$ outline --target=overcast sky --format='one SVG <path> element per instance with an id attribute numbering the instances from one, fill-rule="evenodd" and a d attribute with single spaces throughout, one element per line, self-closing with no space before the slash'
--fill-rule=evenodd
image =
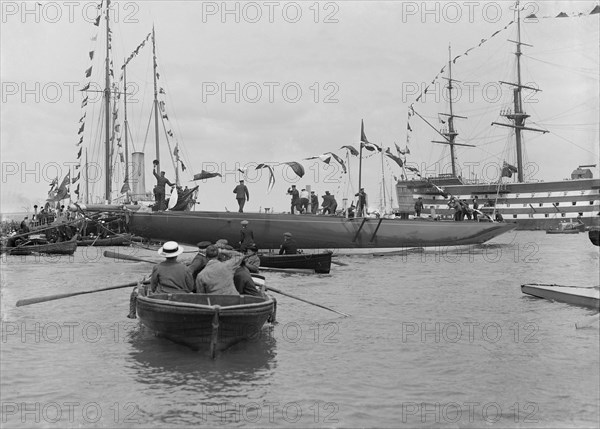
<path id="1" fill-rule="evenodd" d="M 358 158 L 351 158 L 349 175 L 318 160 L 303 160 L 330 151 L 346 158 L 342 145 L 359 146 L 361 119 L 370 142 L 386 146 L 407 146 L 407 113 L 410 104 L 436 128 L 442 127 L 437 112 L 448 112 L 440 76 L 418 103 L 416 97 L 448 63 L 448 45 L 452 45 L 452 58 L 474 48 L 452 65 L 453 78 L 462 82 L 460 98 L 454 104 L 454 112 L 469 119 L 457 120 L 458 140 L 478 147 L 457 150 L 463 176 L 495 180 L 494 165 L 516 161 L 509 128 L 489 126 L 510 103 L 510 90 L 497 81 L 515 81 L 514 52 L 515 24 L 489 38 L 513 19 L 512 2 L 236 2 L 154 1 L 150 2 L 114 2 L 112 54 L 115 78 L 120 76 L 120 65 L 156 26 L 159 85 L 166 91 L 165 110 L 188 170 L 182 174 L 182 185 L 194 186 L 190 176 L 204 169 L 223 173 L 223 177 L 200 182 L 199 210 L 236 210 L 233 188 L 241 177 L 236 168 L 259 163 L 302 162 L 307 172 L 301 180 L 283 166 L 274 166 L 276 184 L 269 194 L 267 173 L 251 171 L 246 178 L 250 193 L 249 212 L 272 206 L 278 212 L 290 209 L 286 189 L 294 182 L 300 188 L 308 184 L 320 194 L 329 189 L 341 203 L 346 194 L 358 191 Z M 77 159 L 79 119 L 86 112 L 85 142 L 91 162 L 99 147 L 97 129 L 102 102 L 92 92 L 86 109 L 81 107 L 85 70 L 92 66 L 92 82 L 102 82 L 104 47 L 103 25 L 95 27 L 93 2 L 2 2 L 1 47 L 2 102 L 1 106 L 2 212 L 22 211 L 44 201 L 58 164 L 62 176 Z M 543 90 L 527 94 L 523 107 L 531 116 L 529 126 L 550 130 L 547 135 L 527 134 L 525 154 L 532 180 L 563 180 L 578 165 L 599 162 L 598 15 L 587 16 L 597 1 L 524 2 L 526 16 L 533 11 L 541 19 L 523 24 L 522 41 L 534 47 L 524 47 L 522 81 Z M 151 47 L 148 43 L 128 65 L 132 102 L 127 106 L 134 148 L 146 152 L 147 175 L 155 156 L 152 130 L 146 138 L 152 95 Z M 439 139 L 428 125 L 416 117 L 410 119 L 409 163 L 436 173 L 449 161 L 443 147 L 429 142 Z M 363 162 L 363 183 L 373 207 L 379 205 L 382 158 L 370 154 Z M 171 181 L 176 177 L 164 142 L 160 165 Z M 401 175 L 394 162 L 384 161 L 383 168 L 388 193 L 392 177 Z M 582 17 L 552 18 L 561 12 Z M 147 177 L 145 186 L 149 191 L 155 182 Z M 102 195 L 102 181 L 93 190 Z M 96 51 L 92 62 L 87 54 Z"/>

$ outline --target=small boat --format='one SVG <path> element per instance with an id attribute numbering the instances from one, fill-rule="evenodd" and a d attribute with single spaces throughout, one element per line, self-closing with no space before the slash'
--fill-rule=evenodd
<path id="1" fill-rule="evenodd" d="M 131 234 L 123 234 L 102 238 L 92 238 L 88 237 L 77 240 L 77 245 L 80 246 L 127 246 L 131 243 L 133 235 Z"/>
<path id="2" fill-rule="evenodd" d="M 331 265 L 332 252 L 329 251 L 321 253 L 304 253 L 288 255 L 270 254 L 259 254 L 261 267 L 275 268 L 280 269 L 307 269 L 314 270 L 315 273 L 329 273 Z"/>
<path id="3" fill-rule="evenodd" d="M 77 247 L 77 243 L 75 239 L 71 239 L 73 240 L 60 242 L 39 244 L 29 244 L 13 247 L 3 247 L 0 253 L 5 253 L 8 255 L 30 255 L 34 253 L 50 254 L 67 255 L 71 255 L 75 253 Z"/>
<path id="4" fill-rule="evenodd" d="M 594 226 L 589 228 L 588 234 L 589 238 L 593 245 L 600 246 L 600 227 Z"/>
<path id="5" fill-rule="evenodd" d="M 577 222 L 565 221 L 558 224 L 558 228 L 554 229 L 550 229 L 546 230 L 546 234 L 577 234 L 585 230 L 586 225 L 581 222 Z"/>
<path id="6" fill-rule="evenodd" d="M 211 358 L 215 357 L 217 351 L 221 351 L 241 341 L 258 335 L 263 326 L 269 319 L 274 320 L 276 308 L 275 300 L 270 296 L 262 297 L 243 295 L 228 295 L 194 294 L 183 293 L 179 294 L 160 294 L 148 295 L 146 287 L 139 287 L 136 305 L 137 314 L 142 324 L 159 335 L 177 343 L 185 344 L 195 350 L 199 350 L 208 346 L 210 351 Z"/>
<path id="7" fill-rule="evenodd" d="M 525 284 L 521 286 L 522 293 L 554 301 L 563 302 L 574 305 L 582 306 L 599 310 L 600 308 L 600 289 L 597 287 L 587 287 L 563 286 L 552 284 Z"/>

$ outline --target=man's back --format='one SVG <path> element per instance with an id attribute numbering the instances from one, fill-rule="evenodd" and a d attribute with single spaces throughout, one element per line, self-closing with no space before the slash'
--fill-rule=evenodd
<path id="1" fill-rule="evenodd" d="M 229 260 L 222 262 L 215 259 L 210 259 L 204 268 L 198 275 L 196 279 L 196 285 L 195 290 L 197 293 L 228 295 L 239 295 L 234 284 L 234 272 L 239 263 L 238 258 L 233 258 Z"/>
<path id="2" fill-rule="evenodd" d="M 168 259 L 153 267 L 151 282 L 151 290 L 155 293 L 172 293 L 193 292 L 194 284 L 191 274 L 187 269 L 187 267 L 175 260 Z"/>

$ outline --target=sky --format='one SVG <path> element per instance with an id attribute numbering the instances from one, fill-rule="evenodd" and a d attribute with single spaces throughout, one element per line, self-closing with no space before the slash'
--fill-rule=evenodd
<path id="1" fill-rule="evenodd" d="M 258 211 L 268 207 L 279 213 L 290 209 L 286 190 L 294 183 L 300 188 L 310 185 L 321 196 L 327 189 L 341 202 L 358 191 L 358 159 L 351 156 L 346 175 L 338 164 L 306 159 L 332 151 L 346 160 L 345 144 L 359 148 L 361 120 L 369 141 L 395 151 L 394 143 L 411 151 L 405 161 L 430 174 L 448 172 L 448 148 L 430 141 L 439 139 L 434 130 L 444 126 L 438 113 L 449 111 L 442 78 L 447 71 L 449 45 L 452 51 L 452 78 L 458 80 L 453 106 L 454 113 L 469 118 L 455 120 L 460 142 L 476 146 L 456 150 L 463 178 L 496 181 L 501 162 L 516 163 L 510 129 L 490 126 L 492 121 L 501 121 L 500 110 L 511 106 L 511 89 L 498 81 L 515 82 L 514 33 L 512 2 L 401 2 L 379 1 L 321 2 L 284 2 L 112 1 L 112 55 L 114 74 L 118 80 L 121 65 L 155 26 L 159 80 L 168 121 L 166 127 L 174 133 L 170 150 L 161 131 L 161 167 L 172 182 L 176 178 L 170 159 L 176 140 L 187 171 L 181 173 L 182 186 L 200 186 L 198 210 L 237 210 L 233 187 L 244 177 L 251 195 L 245 211 Z M 0 212 L 23 212 L 45 201 L 51 181 L 75 166 L 80 147 L 88 151 L 88 161 L 103 164 L 98 127 L 103 104 L 97 93 L 88 92 L 89 103 L 82 109 L 83 87 L 89 80 L 103 88 L 104 24 L 93 26 L 97 2 L 3 2 L 0 37 L 2 95 L 0 126 L 2 168 Z M 524 106 L 531 126 L 550 132 L 525 134 L 526 177 L 530 180 L 563 180 L 579 165 L 599 163 L 598 15 L 589 16 L 597 1 L 522 2 L 524 16 L 534 12 L 539 19 L 522 23 L 522 41 L 534 46 L 523 46 L 522 81 L 542 90 L 525 94 Z M 152 96 L 151 44 L 146 44 L 127 65 L 130 145 L 146 154 L 146 190 L 152 189 L 151 162 L 155 159 L 153 125 L 148 129 Z M 371 207 L 379 206 L 383 176 L 388 200 L 393 179 L 403 173 L 394 162 L 368 152 L 363 160 L 362 179 Z M 223 177 L 193 183 L 192 175 L 203 170 L 220 172 Z M 267 170 L 254 170 L 259 162 L 273 165 L 275 183 L 270 192 Z M 282 162 L 301 162 L 306 174 L 300 179 Z M 103 180 L 94 180 L 90 190 L 97 195 L 103 194 Z M 84 143 L 78 147 L 80 119 L 85 112 Z M 432 126 L 414 115 L 407 121 L 410 106 Z M 89 79 L 83 74 L 91 65 L 93 74 Z M 113 186 L 118 189 L 124 179 L 117 177 Z M 123 119 L 123 106 L 119 105 L 119 122 Z M 427 85 L 428 93 L 415 101 Z M 562 11 L 570 17 L 553 18 Z M 237 168 L 248 169 L 243 177 Z"/>

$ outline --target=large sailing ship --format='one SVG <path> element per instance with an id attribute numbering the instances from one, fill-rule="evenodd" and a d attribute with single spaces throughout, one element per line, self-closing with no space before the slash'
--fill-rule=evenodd
<path id="1" fill-rule="evenodd" d="M 145 210 L 133 201 L 129 204 L 124 201 L 111 199 L 111 184 L 108 176 L 105 183 L 105 204 L 80 204 L 77 210 L 123 213 L 131 233 L 156 240 L 172 240 L 193 245 L 199 241 L 225 239 L 235 244 L 239 239 L 240 221 L 248 220 L 255 235 L 256 244 L 261 248 L 277 248 L 281 242 L 284 232 L 291 232 L 295 237 L 300 247 L 310 249 L 371 248 L 390 248 L 444 246 L 480 244 L 515 228 L 514 223 L 484 221 L 476 222 L 462 222 L 377 218 L 363 216 L 352 218 L 336 215 L 319 215 L 305 214 L 298 216 L 291 214 L 214 212 L 201 211 Z M 107 114 L 105 118 L 106 140 L 105 160 L 106 171 L 111 171 L 111 140 L 109 136 L 111 128 L 111 115 Z M 111 84 L 109 78 L 110 70 L 108 65 L 105 69 L 107 75 L 104 93 L 106 109 L 110 108 Z M 159 106 L 156 97 L 158 90 L 156 84 L 157 74 L 154 70 L 155 118 L 158 114 Z M 111 44 L 108 13 L 106 19 L 107 45 Z M 156 135 L 158 135 L 158 122 L 155 121 Z M 154 66 L 156 69 L 156 54 L 154 53 Z M 157 148 L 156 156 L 159 163 L 159 153 Z M 107 55 L 106 64 L 111 62 Z M 152 34 L 153 47 L 155 38 Z"/>
<path id="2" fill-rule="evenodd" d="M 594 178 L 592 170 L 597 165 L 581 165 L 573 170 L 569 180 L 539 181 L 529 181 L 523 175 L 527 169 L 524 161 L 523 132 L 529 132 L 546 134 L 547 130 L 526 125 L 526 121 L 530 116 L 525 111 L 523 105 L 523 91 L 539 91 L 539 89 L 523 83 L 521 75 L 522 46 L 531 46 L 521 41 L 521 9 L 517 0 L 515 10 L 516 40 L 508 40 L 516 45 L 516 82 L 499 82 L 512 89 L 512 106 L 502 109 L 501 114 L 507 121 L 495 122 L 491 125 L 513 129 L 514 133 L 515 166 L 499 160 L 499 180 L 486 183 L 462 176 L 457 162 L 456 148 L 473 145 L 457 142 L 458 131 L 455 126 L 455 120 L 468 118 L 454 114 L 453 89 L 458 81 L 452 78 L 452 67 L 455 62 L 451 54 L 446 68 L 448 75 L 445 79 L 449 112 L 440 114 L 444 125 L 440 131 L 415 110 L 410 112 L 421 118 L 442 137 L 442 141 L 432 141 L 449 147 L 451 172 L 425 177 L 418 172 L 409 179 L 407 175 L 395 185 L 399 200 L 411 194 L 415 201 L 421 196 L 424 206 L 424 214 L 444 219 L 453 217 L 455 210 L 447 205 L 452 198 L 466 201 L 472 208 L 474 200 L 478 201 L 479 209 L 491 215 L 500 214 L 505 220 L 516 222 L 519 228 L 532 230 L 554 228 L 561 222 L 580 220 L 589 226 L 597 222 L 600 209 L 600 179 Z M 516 172 L 516 181 L 504 182 L 503 177 L 511 178 Z M 410 212 L 413 208 L 408 204 L 401 211 Z M 596 15 L 600 11 L 597 6 L 589 15 Z"/>

